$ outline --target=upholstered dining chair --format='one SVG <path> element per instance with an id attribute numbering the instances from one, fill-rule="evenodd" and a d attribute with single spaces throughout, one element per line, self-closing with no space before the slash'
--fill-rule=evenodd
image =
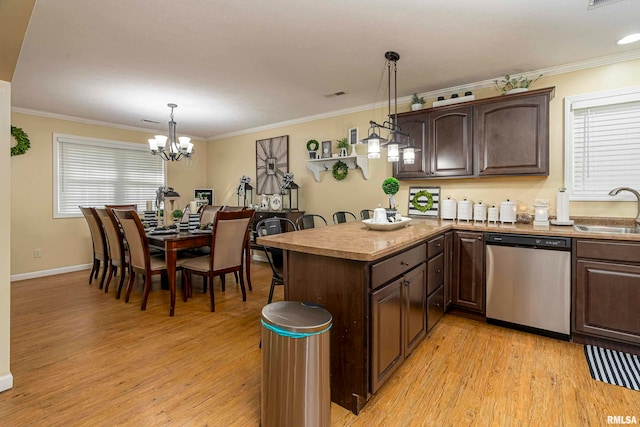
<path id="1" fill-rule="evenodd" d="M 212 235 L 210 255 L 186 260 L 182 265 L 185 291 L 184 299 L 191 294 L 191 282 L 193 273 L 207 278 L 210 284 L 209 288 L 211 312 L 215 312 L 215 306 L 213 281 L 215 276 L 219 276 L 223 287 L 225 282 L 225 274 L 232 272 L 238 272 L 243 301 L 246 301 L 246 292 L 243 271 L 245 264 L 245 250 L 247 245 L 250 225 L 255 211 L 251 210 L 231 211 L 233 212 L 219 211 L 215 216 Z"/>
<path id="2" fill-rule="evenodd" d="M 272 302 L 275 285 L 284 285 L 283 264 L 283 253 L 282 249 L 265 246 L 261 246 L 272 270 L 272 277 L 268 299 L 268 304 Z M 258 237 L 270 235 L 280 234 L 288 230 L 295 231 L 296 229 L 294 222 L 287 218 L 281 218 L 275 217 L 273 218 L 266 218 L 257 223 L 255 229 Z"/>
<path id="3" fill-rule="evenodd" d="M 80 209 L 88 224 L 92 240 L 93 254 L 93 261 L 88 283 L 91 284 L 93 278 L 97 279 L 101 264 L 103 270 L 100 282 L 99 288 L 102 289 L 106 278 L 109 259 L 107 242 L 101 220 L 95 208 L 91 207 L 85 207 L 79 206 Z"/>
<path id="4" fill-rule="evenodd" d="M 224 205 L 221 210 L 224 211 L 228 212 L 235 211 L 239 211 L 246 210 L 247 208 L 243 206 L 236 206 Z"/>
<path id="5" fill-rule="evenodd" d="M 352 213 L 347 211 L 338 211 L 333 214 L 333 220 L 334 224 L 338 224 L 343 223 L 350 221 L 357 221 L 357 220 L 356 216 Z"/>
<path id="6" fill-rule="evenodd" d="M 132 291 L 136 274 L 141 274 L 144 278 L 144 286 L 141 305 L 141 310 L 146 310 L 146 306 L 151 287 L 152 275 L 162 275 L 166 276 L 167 271 L 164 257 L 150 256 L 148 241 L 141 221 L 136 211 L 132 209 L 112 209 L 121 226 L 128 245 L 130 260 L 129 279 L 126 290 L 125 297 L 125 302 L 129 302 L 130 295 Z M 178 259 L 176 265 L 177 269 L 181 268 L 181 265 L 184 260 Z"/>
<path id="7" fill-rule="evenodd" d="M 109 256 L 106 282 L 104 286 L 105 293 L 108 293 L 110 283 L 114 275 L 119 275 L 120 279 L 116 291 L 116 298 L 119 299 L 121 290 L 124 283 L 125 277 L 128 270 L 128 264 L 124 242 L 124 237 L 116 218 L 110 210 L 106 208 L 95 208 L 96 211 L 101 220 L 104 230 L 107 243 Z"/>
<path id="8" fill-rule="evenodd" d="M 373 217 L 373 210 L 368 209 L 364 209 L 360 211 L 360 216 L 361 220 L 370 219 Z"/>
<path id="9" fill-rule="evenodd" d="M 204 205 L 200 211 L 200 224 L 213 223 L 217 212 L 221 210 L 224 206 Z"/>
<path id="10" fill-rule="evenodd" d="M 313 228 L 316 228 L 316 226 L 327 226 L 327 221 L 321 215 L 315 214 L 305 214 L 297 218 L 296 224 L 298 229 L 301 230 Z"/>

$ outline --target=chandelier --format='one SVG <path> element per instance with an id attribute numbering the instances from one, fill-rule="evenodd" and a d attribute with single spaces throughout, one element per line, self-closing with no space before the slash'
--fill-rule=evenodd
<path id="1" fill-rule="evenodd" d="M 403 149 L 403 164 L 413 164 L 415 161 L 415 153 L 421 149 L 415 148 L 413 141 L 409 134 L 402 131 L 401 127 L 397 123 L 397 62 L 400 57 L 398 53 L 389 50 L 384 54 L 387 62 L 388 84 L 388 120 L 381 124 L 379 124 L 374 121 L 369 122 L 370 126 L 367 137 L 360 142 L 368 144 L 368 158 L 373 159 L 379 159 L 381 155 L 381 148 L 387 148 L 387 160 L 390 162 L 398 162 L 400 155 L 400 149 Z M 391 84 L 392 64 L 393 66 L 393 72 L 394 88 L 393 92 L 394 104 L 394 110 L 392 115 L 391 106 L 392 93 L 391 90 Z M 381 135 L 383 130 L 388 131 L 388 137 L 384 139 Z"/>
<path id="2" fill-rule="evenodd" d="M 176 138 L 176 123 L 174 120 L 174 114 L 173 110 L 177 108 L 177 104 L 169 103 L 167 107 L 171 108 L 169 127 L 169 133 L 168 137 L 164 135 L 157 135 L 152 139 L 148 140 L 151 152 L 154 155 L 160 155 L 163 160 L 168 161 L 178 161 L 183 158 L 190 158 L 193 153 L 193 148 L 194 144 L 190 142 L 190 137 L 180 137 Z"/>

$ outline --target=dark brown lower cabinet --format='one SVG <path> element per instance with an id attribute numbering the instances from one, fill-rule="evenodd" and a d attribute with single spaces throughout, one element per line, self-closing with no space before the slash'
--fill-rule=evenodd
<path id="1" fill-rule="evenodd" d="M 445 312 L 452 304 L 452 293 L 453 271 L 453 231 L 450 231 L 444 234 L 444 270 L 445 274 L 444 279 L 444 287 L 443 291 L 444 297 L 444 308 Z"/>
<path id="2" fill-rule="evenodd" d="M 404 275 L 379 289 L 374 291 L 371 296 L 372 318 L 372 392 L 375 392 L 396 369 L 404 358 L 408 357 L 426 335 L 426 263 L 422 264 Z"/>
<path id="3" fill-rule="evenodd" d="M 453 247 L 453 287 L 452 304 L 457 307 L 472 311 L 481 314 L 485 314 L 485 299 L 484 295 L 485 291 L 484 276 L 485 261 L 484 256 L 484 233 L 480 232 L 460 231 L 454 231 Z"/>
<path id="4" fill-rule="evenodd" d="M 574 342 L 599 344 L 598 339 L 607 340 L 604 344 L 615 343 L 622 344 L 625 350 L 630 345 L 634 353 L 640 353 L 640 244 L 629 242 L 578 240 L 576 244 L 576 255 L 574 267 L 575 285 L 573 303 L 574 320 L 573 325 Z"/>

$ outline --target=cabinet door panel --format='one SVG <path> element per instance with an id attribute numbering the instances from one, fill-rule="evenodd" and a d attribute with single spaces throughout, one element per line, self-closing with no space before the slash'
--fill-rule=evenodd
<path id="1" fill-rule="evenodd" d="M 548 111 L 549 95 L 540 95 L 534 97 L 514 99 L 478 105 L 474 108 L 474 142 L 477 154 L 478 175 L 482 176 L 495 175 L 516 175 L 520 174 L 543 175 L 548 175 L 548 148 L 549 142 Z"/>
<path id="2" fill-rule="evenodd" d="M 420 150 L 415 153 L 415 160 L 413 164 L 404 164 L 404 160 L 402 156 L 402 150 L 400 150 L 400 161 L 393 164 L 393 176 L 399 179 L 417 179 L 429 177 L 429 162 L 430 164 L 429 151 L 427 148 L 427 113 L 421 113 L 407 117 L 398 118 L 398 123 L 404 133 L 408 134 L 415 144 L 415 148 Z"/>
<path id="3" fill-rule="evenodd" d="M 371 297 L 372 315 L 372 372 L 371 391 L 375 392 L 399 365 L 403 358 L 402 329 L 402 284 L 404 279 L 401 278 L 373 293 Z"/>
<path id="4" fill-rule="evenodd" d="M 410 354 L 426 335 L 426 279 L 426 266 L 423 262 L 423 264 L 405 275 L 403 285 L 403 291 L 404 309 L 403 313 L 404 319 L 405 341 L 404 356 L 406 357 Z"/>
<path id="5" fill-rule="evenodd" d="M 454 252 L 453 256 L 454 266 L 453 289 L 453 304 L 460 307 L 476 311 L 484 314 L 485 310 L 484 291 L 484 254 L 483 233 L 475 232 L 460 232 L 456 231 L 454 234 Z"/>
<path id="6" fill-rule="evenodd" d="M 578 260 L 577 265 L 575 315 L 575 329 L 579 332 L 635 343 L 640 343 L 640 266 L 619 264 L 604 262 Z"/>
<path id="7" fill-rule="evenodd" d="M 431 176 L 468 176 L 473 174 L 472 159 L 473 146 L 472 141 L 473 131 L 471 106 L 452 110 L 438 111 L 431 112 L 429 116 L 429 148 L 432 153 L 431 166 Z"/>
<path id="8" fill-rule="evenodd" d="M 446 311 L 452 303 L 452 298 L 453 268 L 453 231 L 448 231 L 450 232 L 445 233 L 444 254 L 444 270 L 445 274 L 444 279 L 444 307 Z"/>
<path id="9" fill-rule="evenodd" d="M 427 327 L 429 331 L 434 327 L 437 322 L 441 319 L 444 314 L 444 287 L 441 287 L 428 297 L 427 310 Z"/>

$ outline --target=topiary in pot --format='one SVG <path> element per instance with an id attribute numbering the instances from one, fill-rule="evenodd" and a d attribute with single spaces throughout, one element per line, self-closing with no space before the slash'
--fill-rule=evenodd
<path id="1" fill-rule="evenodd" d="M 400 185 L 399 180 L 393 177 L 389 177 L 383 181 L 382 188 L 385 194 L 389 195 L 389 208 L 396 210 L 396 204 L 394 196 L 399 191 Z"/>

